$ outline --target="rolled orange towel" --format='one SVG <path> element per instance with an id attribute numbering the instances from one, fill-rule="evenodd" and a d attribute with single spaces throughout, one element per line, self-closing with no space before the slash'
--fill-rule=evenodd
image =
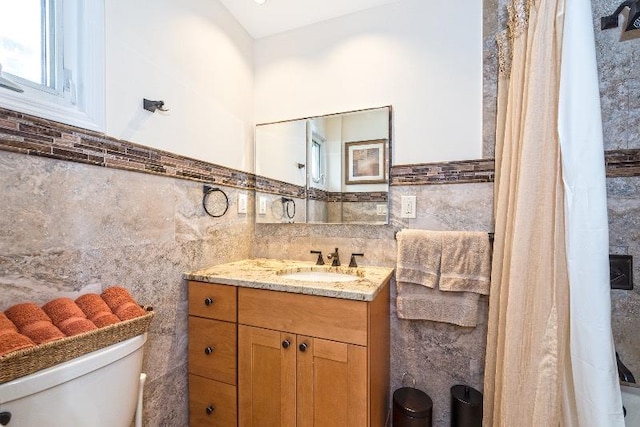
<path id="1" fill-rule="evenodd" d="M 42 307 L 44 312 L 50 317 L 54 325 L 58 327 L 66 336 L 71 336 L 97 329 L 95 325 L 87 318 L 85 314 L 74 301 L 68 298 L 57 298 L 47 303 Z"/>
<path id="2" fill-rule="evenodd" d="M 142 316 L 146 314 L 145 310 L 138 305 L 134 302 L 128 302 L 130 303 L 125 303 L 115 309 L 115 313 L 118 318 L 122 320 L 127 320 Z"/>
<path id="3" fill-rule="evenodd" d="M 36 344 L 41 344 L 45 343 L 66 337 L 64 333 L 50 322 L 46 321 L 36 321 L 19 328 L 20 333 L 28 337 Z"/>
<path id="4" fill-rule="evenodd" d="M 9 331 L 18 332 L 18 330 L 16 326 L 12 321 L 8 319 L 4 313 L 0 312 L 0 331 Z"/>
<path id="5" fill-rule="evenodd" d="M 57 327 L 52 324 L 51 320 L 43 310 L 34 303 L 23 303 L 12 306 L 3 313 L 16 325 L 20 333 L 30 338 L 36 345 L 66 337 Z"/>
<path id="6" fill-rule="evenodd" d="M 82 310 L 78 307 L 74 301 L 69 298 L 58 298 L 48 302 L 42 306 L 43 311 L 50 317 L 52 322 L 56 325 L 70 318 L 86 318 L 86 316 Z"/>
<path id="7" fill-rule="evenodd" d="M 19 330 L 26 325 L 38 321 L 44 321 L 51 322 L 51 320 L 45 312 L 37 305 L 29 302 L 30 303 L 25 303 L 17 304 L 11 307 L 4 312 L 8 319 L 12 321 Z"/>
<path id="8" fill-rule="evenodd" d="M 79 297 L 75 300 L 76 303 L 85 314 L 89 320 L 91 320 L 96 326 L 100 328 L 111 324 L 118 323 L 120 320 L 111 310 L 105 302 L 99 295 L 90 293 L 92 294 L 86 294 Z"/>
<path id="9" fill-rule="evenodd" d="M 60 323 L 57 327 L 67 336 L 72 336 L 91 331 L 97 329 L 97 326 L 92 322 L 89 319 L 76 317 L 72 317 Z"/>
<path id="10" fill-rule="evenodd" d="M 101 312 L 97 314 L 92 318 L 90 320 L 99 328 L 100 328 L 120 322 L 121 320 L 120 318 L 110 311 L 108 312 Z"/>
<path id="11" fill-rule="evenodd" d="M 31 347 L 35 345 L 33 341 L 26 336 L 14 331 L 9 331 L 4 333 L 0 334 L 0 356 L 19 350 Z"/>
<path id="12" fill-rule="evenodd" d="M 101 295 L 102 298 L 112 311 L 122 320 L 126 320 L 142 316 L 146 313 L 144 309 L 137 305 L 127 290 L 119 286 L 115 286 L 105 290 Z"/>

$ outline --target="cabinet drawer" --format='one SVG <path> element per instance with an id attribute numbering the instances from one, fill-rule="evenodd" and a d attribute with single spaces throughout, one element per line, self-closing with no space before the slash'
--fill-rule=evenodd
<path id="1" fill-rule="evenodd" d="M 192 281 L 188 281 L 189 291 L 189 314 L 202 317 L 233 322 L 236 322 L 236 287 L 232 286 L 214 284 Z"/>
<path id="2" fill-rule="evenodd" d="M 189 316 L 189 372 L 197 375 L 235 385 L 236 381 L 236 361 L 237 325 L 232 323 Z"/>
<path id="3" fill-rule="evenodd" d="M 358 301 L 249 288 L 238 288 L 238 323 L 310 336 L 366 346 L 367 342 L 368 318 L 368 302 Z"/>
<path id="4" fill-rule="evenodd" d="M 236 387 L 231 385 L 189 374 L 189 427 L 209 426 L 233 427 L 237 426 L 237 410 Z"/>

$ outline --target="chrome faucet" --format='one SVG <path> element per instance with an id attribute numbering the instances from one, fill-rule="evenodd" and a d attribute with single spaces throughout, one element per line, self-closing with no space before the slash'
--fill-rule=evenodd
<path id="1" fill-rule="evenodd" d="M 335 252 L 331 254 L 327 255 L 327 258 L 331 260 L 332 260 L 332 262 L 331 266 L 341 266 L 338 252 L 338 248 L 335 248 Z"/>

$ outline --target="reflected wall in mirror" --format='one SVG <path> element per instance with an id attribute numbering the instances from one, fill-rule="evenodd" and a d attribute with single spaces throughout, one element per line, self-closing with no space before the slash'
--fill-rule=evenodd
<path id="1" fill-rule="evenodd" d="M 391 107 L 383 107 L 282 122 L 257 125 L 255 137 L 256 169 L 256 223 L 283 223 L 302 222 L 315 223 L 388 224 L 388 198 L 390 161 Z"/>

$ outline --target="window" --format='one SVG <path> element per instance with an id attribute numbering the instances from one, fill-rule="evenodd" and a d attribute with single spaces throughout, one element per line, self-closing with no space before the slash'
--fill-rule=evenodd
<path id="1" fill-rule="evenodd" d="M 23 0 L 19 2 L 11 2 L 12 13 L 0 15 L 0 58 L 2 58 L 3 70 L 14 81 L 41 90 L 55 91 L 61 88 L 60 82 L 62 61 L 58 60 L 57 53 L 60 44 L 61 34 L 60 28 L 61 20 L 57 13 L 55 2 L 51 0 Z M 16 16 L 25 17 L 20 19 L 15 19 Z"/>
<path id="2" fill-rule="evenodd" d="M 20 86 L 25 92 L 19 93 L 0 88 L 0 106 L 57 121 L 93 130 L 104 130 L 104 13 L 102 0 L 3 0 L 3 12 L 0 16 L 0 62 L 3 76 Z"/>
<path id="3" fill-rule="evenodd" d="M 310 175 L 313 182 L 320 184 L 324 183 L 324 172 L 323 174 L 324 162 L 323 147 L 324 139 L 320 136 L 314 132 L 312 137 L 311 150 L 310 157 L 311 155 L 311 171 Z"/>

